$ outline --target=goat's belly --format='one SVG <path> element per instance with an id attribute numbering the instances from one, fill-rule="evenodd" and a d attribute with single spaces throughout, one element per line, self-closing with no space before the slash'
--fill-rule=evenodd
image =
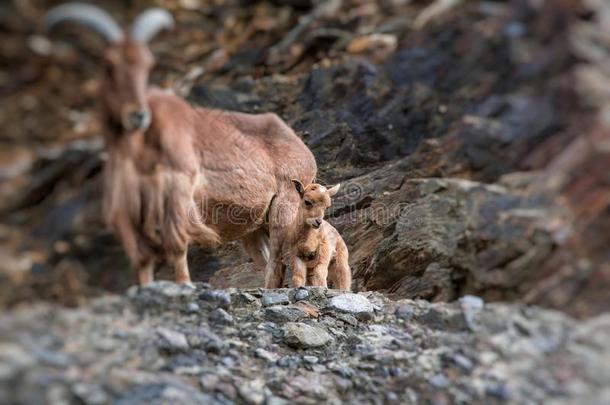
<path id="1" fill-rule="evenodd" d="M 254 206 L 246 206 L 235 203 L 226 203 L 210 201 L 202 208 L 203 216 L 203 223 L 207 226 L 211 228 L 226 242 L 238 239 L 248 234 L 264 225 L 268 204 L 261 204 Z"/>
<path id="2" fill-rule="evenodd" d="M 196 191 L 195 200 L 201 211 L 205 225 L 215 230 L 223 241 L 230 241 L 238 239 L 264 225 L 269 205 L 276 191 L 275 180 L 263 166 L 254 170 L 255 162 L 241 162 L 241 165 L 237 165 L 225 171 L 211 170 L 205 170 L 202 176 L 204 180 L 201 187 Z"/>

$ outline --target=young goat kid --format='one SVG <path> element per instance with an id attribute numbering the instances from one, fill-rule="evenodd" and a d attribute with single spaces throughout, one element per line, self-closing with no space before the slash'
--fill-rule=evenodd
<path id="1" fill-rule="evenodd" d="M 334 227 L 324 220 L 324 212 L 331 204 L 331 198 L 338 192 L 340 185 L 329 188 L 314 183 L 305 186 L 298 180 L 292 180 L 301 200 L 297 214 L 297 218 L 290 245 L 289 257 L 292 267 L 294 287 L 300 287 L 306 284 L 314 286 L 327 287 L 329 279 L 335 289 L 351 291 L 351 273 L 348 262 L 348 248 L 339 233 Z"/>
<path id="2" fill-rule="evenodd" d="M 106 11 L 88 4 L 71 3 L 54 8 L 47 14 L 46 23 L 49 29 L 63 22 L 70 21 L 82 24 L 102 35 L 109 42 L 104 54 L 100 95 L 107 159 L 104 171 L 104 210 L 107 223 L 118 235 L 133 266 L 137 269 L 140 283 L 152 282 L 155 264 L 165 260 L 174 266 L 176 282 L 190 283 L 187 261 L 187 246 L 192 242 L 207 246 L 240 239 L 245 249 L 258 266 L 266 269 L 266 288 L 276 288 L 282 286 L 284 271 L 281 254 L 295 218 L 299 202 L 290 179 L 296 178 L 308 185 L 315 178 L 316 164 L 312 153 L 294 132 L 275 114 L 250 114 L 193 107 L 179 96 L 149 85 L 148 78 L 155 59 L 146 45 L 160 29 L 173 27 L 173 19 L 167 11 L 156 8 L 147 10 L 137 17 L 129 30 L 123 31 Z"/>

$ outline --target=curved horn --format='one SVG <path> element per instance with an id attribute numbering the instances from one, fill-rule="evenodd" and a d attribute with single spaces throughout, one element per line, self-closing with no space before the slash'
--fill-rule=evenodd
<path id="1" fill-rule="evenodd" d="M 140 13 L 132 25 L 130 31 L 130 35 L 132 39 L 139 42 L 146 43 L 152 39 L 157 33 L 163 29 L 171 29 L 174 25 L 174 20 L 171 14 L 166 10 L 159 8 L 151 8 Z"/>
<path id="2" fill-rule="evenodd" d="M 81 24 L 95 31 L 103 36 L 109 42 L 114 43 L 123 40 L 123 32 L 113 18 L 105 11 L 98 7 L 92 5 L 81 3 L 69 3 L 52 8 L 47 14 L 45 18 L 45 25 L 49 30 L 57 24 L 66 21 L 73 21 Z"/>

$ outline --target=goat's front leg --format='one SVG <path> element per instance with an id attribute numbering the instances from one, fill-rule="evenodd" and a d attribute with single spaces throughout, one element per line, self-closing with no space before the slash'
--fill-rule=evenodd
<path id="1" fill-rule="evenodd" d="M 142 285 L 148 284 L 154 281 L 154 260 L 151 259 L 144 262 L 139 266 L 137 271 L 139 284 Z"/>
<path id="2" fill-rule="evenodd" d="M 317 287 L 322 287 L 327 288 L 328 269 L 331 259 L 330 255 L 327 249 L 324 248 L 324 246 L 320 246 L 320 256 L 317 264 L 313 268 L 310 280 L 311 280 L 311 285 Z"/>
<path id="3" fill-rule="evenodd" d="M 311 281 L 311 285 L 315 287 L 320 287 L 327 288 L 328 266 L 328 264 L 319 264 L 313 268 L 312 272 Z"/>
<path id="4" fill-rule="evenodd" d="M 175 278 L 175 282 L 179 284 L 191 284 L 190 271 L 189 273 L 187 258 L 187 254 L 186 249 L 183 253 L 175 257 L 173 261 L 174 266 Z"/>
<path id="5" fill-rule="evenodd" d="M 305 264 L 302 260 L 295 256 L 292 261 L 292 283 L 294 288 L 303 287 L 306 283 L 307 273 L 307 269 Z"/>

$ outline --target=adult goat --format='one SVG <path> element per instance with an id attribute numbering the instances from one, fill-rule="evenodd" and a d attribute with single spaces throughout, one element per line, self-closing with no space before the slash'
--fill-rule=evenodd
<path id="1" fill-rule="evenodd" d="M 82 24 L 102 35 L 110 45 L 105 49 L 100 90 L 102 120 L 105 124 L 105 145 L 108 157 L 104 170 L 104 212 L 107 223 L 118 235 L 132 264 L 138 271 L 139 283 L 153 281 L 155 264 L 165 259 L 174 265 L 176 282 L 189 284 L 190 278 L 187 262 L 187 246 L 192 242 L 208 246 L 240 239 L 247 252 L 258 266 L 265 269 L 265 288 L 277 288 L 283 284 L 284 269 L 281 254 L 290 226 L 295 219 L 299 198 L 290 179 L 298 179 L 304 184 L 312 183 L 316 174 L 316 164 L 312 153 L 293 131 L 277 115 L 270 113 L 256 115 L 194 107 L 178 96 L 147 84 L 154 59 L 146 44 L 161 29 L 173 26 L 173 19 L 167 11 L 157 8 L 149 9 L 138 16 L 128 31 L 123 31 L 108 13 L 95 6 L 78 3 L 70 3 L 53 8 L 47 15 L 46 24 L 49 29 L 62 22 L 71 21 Z"/>

